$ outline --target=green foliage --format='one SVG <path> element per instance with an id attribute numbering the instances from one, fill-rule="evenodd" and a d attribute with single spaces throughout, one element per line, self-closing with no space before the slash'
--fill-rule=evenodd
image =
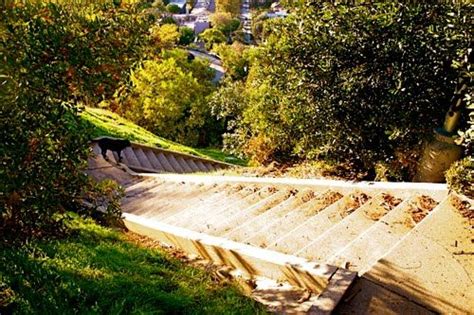
<path id="1" fill-rule="evenodd" d="M 160 21 L 160 22 L 162 25 L 167 24 L 173 24 L 177 25 L 177 23 L 172 16 L 167 16 L 163 17 Z"/>
<path id="2" fill-rule="evenodd" d="M 238 42 L 234 42 L 231 46 L 223 43 L 215 45 L 212 51 L 217 54 L 220 58 L 222 62 L 222 65 L 226 71 L 226 75 L 231 77 L 234 80 L 242 80 L 246 78 L 248 70 L 249 64 L 247 53 L 247 46 L 244 45 Z"/>
<path id="3" fill-rule="evenodd" d="M 238 310 L 239 314 L 260 314 L 265 312 L 257 303 L 242 295 L 235 286 L 228 284 L 216 283 L 208 272 L 187 266 L 158 248 L 147 248 L 137 244 L 137 239 L 130 235 L 124 235 L 101 227 L 89 221 L 74 220 L 70 225 L 75 235 L 65 239 L 46 242 L 34 242 L 22 247 L 15 248 L 0 248 L 0 312 L 8 314 L 83 314 L 87 313 L 104 314 L 183 314 L 187 313 L 206 314 L 231 314 Z"/>
<path id="4" fill-rule="evenodd" d="M 216 12 L 226 13 L 230 13 L 234 16 L 238 16 L 240 13 L 240 9 L 241 1 L 239 0 L 216 0 Z"/>
<path id="5" fill-rule="evenodd" d="M 211 50 L 215 44 L 223 43 L 226 42 L 226 37 L 220 30 L 213 28 L 209 28 L 211 29 L 207 29 L 198 36 L 203 40 L 204 40 L 205 44 L 207 50 Z"/>
<path id="6" fill-rule="evenodd" d="M 166 8 L 167 12 L 174 14 L 176 14 L 180 13 L 181 10 L 179 6 L 175 4 L 171 4 L 171 3 L 167 5 L 166 4 Z"/>
<path id="7" fill-rule="evenodd" d="M 465 3 L 407 4 L 396 1 L 384 1 L 356 5 L 310 0 L 286 19 L 272 19 L 265 23 L 271 32 L 263 45 L 256 50 L 247 82 L 248 102 L 240 107 L 246 108 L 233 133 L 243 149 L 251 144 L 250 155 L 260 152 L 260 146 L 270 153 L 272 158 L 283 159 L 295 157 L 314 159 L 319 158 L 351 163 L 355 170 L 372 170 L 377 162 L 391 163 L 394 159 L 405 159 L 404 154 L 412 154 L 424 137 L 440 124 L 444 114 L 448 109 L 458 72 L 450 66 L 459 51 L 469 47 L 471 25 L 465 21 L 472 13 L 472 6 Z"/>
<path id="8" fill-rule="evenodd" d="M 82 7 L 70 5 L 43 4 L 31 5 L 13 4 L 0 10 L 0 76 L 1 80 L 0 103 L 1 130 L 0 135 L 0 190 L 0 234 L 5 235 L 3 242 L 13 238 L 26 238 L 61 232 L 64 227 L 62 223 L 64 209 L 78 211 L 81 207 L 81 200 L 88 187 L 83 170 L 88 152 L 89 131 L 78 116 L 76 104 L 80 102 L 93 104 L 112 95 L 122 79 L 127 77 L 129 67 L 139 59 L 146 50 L 146 34 L 151 21 L 139 13 L 136 7 L 123 4 L 119 11 L 110 2 L 101 6 Z"/>
<path id="9" fill-rule="evenodd" d="M 180 27 L 179 30 L 180 35 L 179 42 L 180 45 L 187 45 L 191 44 L 194 40 L 195 37 L 193 29 L 192 29 L 188 27 Z"/>
<path id="10" fill-rule="evenodd" d="M 224 153 L 218 149 L 210 149 L 194 148 L 183 145 L 158 136 L 135 124 L 107 110 L 95 108 L 86 108 L 81 113 L 81 118 L 85 120 L 94 127 L 91 133 L 93 137 L 108 136 L 128 139 L 145 145 L 154 146 L 198 156 L 222 161 L 239 165 L 245 165 L 244 161 Z"/>
<path id="11" fill-rule="evenodd" d="M 104 225 L 109 226 L 122 226 L 122 222 L 121 199 L 125 196 L 125 192 L 123 188 L 113 180 L 107 179 L 97 182 L 90 177 L 89 182 L 90 186 L 82 198 L 84 204 L 87 208 L 88 213 L 87 214 L 96 218 Z"/>
<path id="12" fill-rule="evenodd" d="M 140 125 L 164 137 L 189 145 L 204 145 L 209 143 L 208 135 L 205 134 L 209 113 L 206 99 L 213 89 L 211 81 L 214 75 L 207 62 L 202 59 L 188 60 L 186 51 L 176 49 L 171 51 L 165 52 L 160 60 L 147 60 L 131 74 L 131 87 L 127 98 L 122 105 L 122 113 L 128 118 Z"/>
<path id="13" fill-rule="evenodd" d="M 449 188 L 474 200 L 474 158 L 471 156 L 456 162 L 450 167 L 446 173 L 446 181 Z"/>
<path id="14" fill-rule="evenodd" d="M 175 47 L 180 37 L 180 33 L 178 31 L 178 27 L 174 24 L 164 24 L 162 25 L 157 25 L 153 26 L 150 30 L 150 35 L 153 45 L 161 51 L 166 49 L 170 49 Z"/>
<path id="15" fill-rule="evenodd" d="M 229 36 L 230 36 L 232 32 L 236 31 L 239 28 L 240 24 L 240 20 L 236 18 L 233 18 L 231 14 L 229 13 L 222 13 L 218 12 L 211 15 L 210 20 L 212 24 L 212 26 L 220 30 L 224 35 Z"/>

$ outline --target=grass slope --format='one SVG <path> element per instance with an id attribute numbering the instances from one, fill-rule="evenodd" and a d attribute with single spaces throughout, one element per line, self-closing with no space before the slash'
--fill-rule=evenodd
<path id="1" fill-rule="evenodd" d="M 145 248 L 129 242 L 123 234 L 101 227 L 90 221 L 77 220 L 73 221 L 73 235 L 62 240 L 36 241 L 19 248 L 0 248 L 0 314 L 8 313 L 23 314 L 152 314 L 255 314 L 264 313 L 263 309 L 252 300 L 241 295 L 236 287 L 214 283 L 208 274 L 203 271 L 187 266 L 158 249 Z"/>
<path id="2" fill-rule="evenodd" d="M 94 126 L 93 137 L 104 136 L 108 136 L 124 138 L 146 145 L 155 146 L 170 150 L 182 152 L 198 156 L 217 160 L 238 165 L 246 165 L 245 161 L 224 153 L 220 150 L 211 148 L 207 149 L 200 149 L 188 147 L 171 141 L 156 135 L 133 123 L 107 110 L 95 108 L 86 107 L 84 111 L 81 113 L 81 117 L 90 123 Z"/>

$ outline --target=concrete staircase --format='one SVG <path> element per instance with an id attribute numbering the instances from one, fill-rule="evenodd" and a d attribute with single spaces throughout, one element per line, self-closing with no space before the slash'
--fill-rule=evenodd
<path id="1" fill-rule="evenodd" d="M 122 152 L 122 162 L 131 169 L 137 172 L 152 173 L 183 173 L 206 172 L 210 172 L 231 167 L 235 167 L 235 165 L 203 158 L 187 154 L 144 145 L 136 143 L 132 143 L 130 147 L 125 148 Z M 111 163 L 119 164 L 117 152 L 107 151 L 107 157 Z M 100 155 L 100 149 L 97 143 L 93 141 L 92 148 L 96 155 Z"/>
<path id="2" fill-rule="evenodd" d="M 332 312 L 357 314 L 378 313 L 409 313 L 413 314 L 450 313 L 470 313 L 474 308 L 474 282 L 473 203 L 448 193 L 445 185 L 416 183 L 355 183 L 339 181 L 168 174 L 138 174 L 127 170 L 136 180 L 121 180 L 122 172 L 116 176 L 126 187 L 126 196 L 123 201 L 124 221 L 129 229 L 220 264 L 227 265 L 250 277 L 262 276 L 277 280 L 283 280 L 313 292 L 308 313 L 323 314 Z M 467 210 L 460 211 L 456 204 L 462 203 Z"/>

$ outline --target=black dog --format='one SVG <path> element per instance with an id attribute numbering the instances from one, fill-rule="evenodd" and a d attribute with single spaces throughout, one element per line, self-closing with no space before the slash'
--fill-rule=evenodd
<path id="1" fill-rule="evenodd" d="M 108 149 L 109 150 L 117 152 L 119 158 L 119 162 L 121 162 L 122 157 L 121 156 L 121 151 L 127 147 L 131 146 L 131 144 L 129 140 L 123 139 L 118 139 L 107 137 L 103 137 L 97 140 L 99 146 L 101 150 L 101 153 L 104 159 L 108 160 L 106 154 Z"/>

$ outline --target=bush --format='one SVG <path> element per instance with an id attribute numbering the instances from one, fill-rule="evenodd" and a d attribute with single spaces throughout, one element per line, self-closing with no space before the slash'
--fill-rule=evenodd
<path id="1" fill-rule="evenodd" d="M 216 12 L 229 13 L 233 15 L 234 16 L 236 16 L 240 14 L 240 9 L 241 1 L 239 0 L 216 0 Z"/>
<path id="2" fill-rule="evenodd" d="M 310 1 L 286 19 L 275 19 L 265 22 L 272 32 L 258 49 L 251 68 L 247 85 L 251 95 L 241 121 L 235 123 L 243 127 L 236 131 L 242 143 L 262 143 L 251 139 L 266 139 L 265 146 L 275 148 L 273 158 L 282 159 L 295 157 L 315 159 L 320 158 L 350 163 L 360 170 L 373 170 L 377 162 L 391 163 L 396 157 L 395 152 L 410 154 L 417 148 L 426 135 L 431 133 L 433 128 L 439 126 L 448 107 L 458 73 L 450 66 L 459 51 L 470 46 L 470 26 L 464 20 L 472 14 L 472 7 L 465 3 L 410 4 L 394 1 L 355 5 Z"/>
<path id="3" fill-rule="evenodd" d="M 218 29 L 210 28 L 211 29 L 207 29 L 199 35 L 202 40 L 204 40 L 205 44 L 207 50 L 211 50 L 214 45 L 217 44 L 226 42 L 227 39 L 225 35 L 220 31 Z"/>
<path id="4" fill-rule="evenodd" d="M 166 6 L 167 13 L 168 12 L 173 14 L 177 14 L 181 12 L 181 8 L 177 5 L 175 4 L 171 4 L 171 3 Z"/>
<path id="5" fill-rule="evenodd" d="M 229 36 L 230 36 L 232 32 L 236 31 L 239 28 L 240 24 L 240 20 L 232 17 L 233 16 L 229 13 L 215 13 L 211 15 L 210 19 L 212 26 L 220 30 L 224 35 Z"/>
<path id="6" fill-rule="evenodd" d="M 13 4 L 8 7 L 2 7 L 0 17 L 0 76 L 2 83 L 0 98 L 0 191 L 0 234 L 5 238 L 26 238 L 59 233 L 64 229 L 63 220 L 65 211 L 79 211 L 82 207 L 81 201 L 88 188 L 87 180 L 82 171 L 85 167 L 89 149 L 88 127 L 82 123 L 78 115 L 77 103 L 94 104 L 112 95 L 130 66 L 140 58 L 145 51 L 146 37 L 141 36 L 147 33 L 149 22 L 147 18 L 138 14 L 134 7 L 122 5 L 121 11 L 106 5 L 94 9 L 95 18 L 91 20 L 88 8 L 50 4 L 29 5 Z"/>
<path id="7" fill-rule="evenodd" d="M 469 198 L 474 199 L 474 157 L 467 157 L 456 162 L 450 167 L 446 173 L 446 179 L 449 189 L 453 190 L 458 193 L 463 194 Z"/>
<path id="8" fill-rule="evenodd" d="M 180 27 L 179 30 L 180 35 L 179 42 L 180 45 L 187 45 L 191 44 L 194 40 L 195 37 L 193 29 L 192 29 L 188 27 Z"/>
<path id="9" fill-rule="evenodd" d="M 207 104 L 207 97 L 212 91 L 211 81 L 214 75 L 207 62 L 197 58 L 192 61 L 188 61 L 188 55 L 186 51 L 176 49 L 162 54 L 161 60 L 147 60 L 139 67 L 134 70 L 131 75 L 131 85 L 127 96 L 122 105 L 122 112 L 124 116 L 134 121 L 138 124 L 159 135 L 184 144 L 195 145 L 208 142 L 205 132 L 210 110 Z"/>

